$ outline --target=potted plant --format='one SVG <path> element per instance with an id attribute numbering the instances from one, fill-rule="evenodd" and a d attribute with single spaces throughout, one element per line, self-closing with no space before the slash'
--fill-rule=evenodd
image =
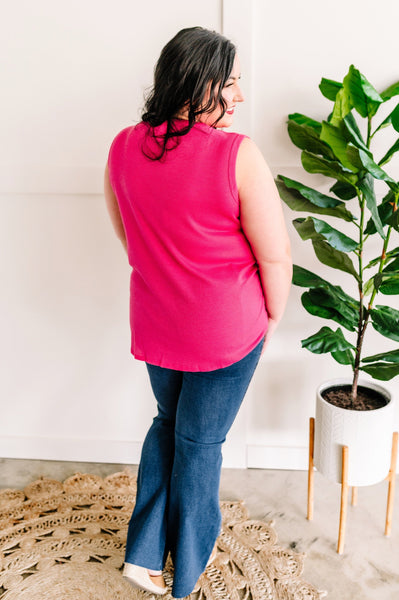
<path id="1" fill-rule="evenodd" d="M 381 385 L 359 379 L 359 372 L 365 372 L 373 379 L 387 381 L 399 374 L 399 349 L 397 345 L 388 351 L 364 353 L 369 327 L 394 342 L 399 342 L 399 311 L 389 305 L 389 300 L 399 293 L 399 209 L 399 182 L 384 168 L 399 150 L 399 104 L 394 102 L 399 93 L 399 81 L 379 93 L 352 64 L 342 82 L 322 78 L 319 88 L 322 94 L 333 103 L 331 114 L 321 122 L 299 113 L 289 114 L 288 133 L 293 143 L 302 150 L 302 165 L 307 172 L 320 174 L 333 181 L 328 195 L 280 174 L 276 180 L 281 198 L 291 209 L 312 214 L 292 221 L 302 240 L 311 240 L 317 259 L 324 265 L 345 272 L 352 287 L 347 291 L 301 266 L 294 265 L 293 284 L 308 288 L 301 296 L 302 304 L 310 314 L 339 323 L 336 329 L 325 326 L 301 342 L 303 347 L 314 353 L 330 353 L 335 360 L 351 369 L 353 375 L 347 379 L 330 381 L 323 384 L 317 389 L 314 460 L 316 468 L 330 479 L 342 483 L 341 447 L 347 446 L 349 454 L 347 485 L 369 485 L 387 478 L 391 463 L 394 408 L 390 393 Z M 381 131 L 389 127 L 394 136 L 382 158 L 373 155 L 374 143 Z M 372 239 L 378 242 L 378 255 L 366 258 Z M 378 118 L 379 111 L 387 113 L 391 99 L 394 104 L 387 116 Z M 382 294 L 387 301 L 376 302 Z M 324 217 L 335 219 L 333 226 Z M 378 182 L 378 195 L 374 189 L 374 182 Z"/>

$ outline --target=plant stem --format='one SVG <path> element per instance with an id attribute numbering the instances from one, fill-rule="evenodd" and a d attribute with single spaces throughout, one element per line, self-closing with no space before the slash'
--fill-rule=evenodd
<path id="1" fill-rule="evenodd" d="M 358 381 L 361 351 L 366 328 L 368 324 L 370 313 L 375 296 L 378 292 L 375 286 L 367 308 L 365 311 L 361 299 L 361 304 L 359 314 L 359 325 L 354 370 L 354 378 L 352 387 L 351 404 L 351 408 L 353 408 L 353 404 L 356 398 Z M 390 226 L 385 239 L 379 265 L 378 273 L 382 272 L 386 259 L 386 252 L 392 227 Z M 362 323 L 364 315 L 365 314 L 364 322 Z"/>
<path id="2" fill-rule="evenodd" d="M 365 211 L 365 199 L 363 193 L 358 192 L 358 196 L 360 211 L 359 243 L 358 261 L 359 263 L 359 280 L 358 284 L 359 292 L 359 316 L 355 358 L 353 370 L 353 380 L 351 392 L 351 408 L 353 409 L 357 394 L 357 389 L 359 373 L 360 359 L 361 351 L 365 329 L 363 322 L 364 318 L 364 312 L 363 297 L 364 299 L 363 288 L 363 231 Z"/>
<path id="3" fill-rule="evenodd" d="M 353 409 L 357 394 L 360 360 L 361 353 L 365 332 L 368 324 L 370 312 L 367 309 L 364 311 L 362 306 L 360 311 L 362 316 L 359 319 L 359 325 L 356 354 L 354 369 L 354 377 L 352 387 L 351 404 L 351 408 Z M 363 316 L 365 321 L 361 322 L 361 318 L 363 321 Z"/>
<path id="4" fill-rule="evenodd" d="M 353 409 L 357 395 L 357 391 L 361 354 L 365 331 L 368 323 L 369 315 L 369 310 L 365 310 L 363 303 L 364 294 L 363 291 L 363 252 L 364 240 L 363 236 L 365 212 L 365 198 L 364 193 L 357 192 L 359 202 L 360 212 L 359 241 L 359 252 L 358 256 L 359 268 L 359 314 L 358 329 L 356 347 L 355 360 L 353 370 L 353 379 L 351 393 L 351 408 Z M 367 140 L 366 142 L 367 148 L 370 148 L 371 136 L 371 128 L 372 118 L 368 116 L 367 133 Z"/>
<path id="5" fill-rule="evenodd" d="M 368 122 L 367 135 L 367 139 L 366 144 L 368 149 L 370 148 L 370 144 L 372 136 L 371 133 L 371 126 L 372 118 L 370 117 L 368 117 Z"/>

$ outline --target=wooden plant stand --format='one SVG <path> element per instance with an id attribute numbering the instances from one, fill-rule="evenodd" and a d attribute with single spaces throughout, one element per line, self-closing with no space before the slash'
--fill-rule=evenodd
<path id="1" fill-rule="evenodd" d="M 340 516 L 337 553 L 342 554 L 344 549 L 348 499 L 348 462 L 349 450 L 348 446 L 342 446 L 342 471 Z M 391 462 L 388 476 L 386 478 L 388 481 L 388 491 L 387 506 L 385 528 L 385 535 L 388 536 L 391 534 L 394 499 L 395 482 L 398 447 L 398 432 L 394 432 L 392 442 Z M 309 436 L 309 459 L 308 482 L 308 496 L 307 517 L 308 521 L 313 519 L 314 489 L 314 435 L 315 419 L 310 417 Z M 351 504 L 356 507 L 357 501 L 357 488 L 352 486 L 352 495 Z"/>

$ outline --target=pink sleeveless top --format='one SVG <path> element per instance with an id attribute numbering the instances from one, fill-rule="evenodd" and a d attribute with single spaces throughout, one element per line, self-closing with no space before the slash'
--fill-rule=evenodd
<path id="1" fill-rule="evenodd" d="M 245 136 L 216 129 L 204 123 L 196 123 L 189 133 L 180 138 L 177 147 L 169 151 L 161 161 L 148 159 L 142 152 L 143 139 L 148 150 L 155 142 L 145 135 L 149 126 L 143 122 L 120 131 L 111 145 L 108 161 L 111 186 L 115 192 L 126 234 L 129 262 L 132 268 L 130 294 L 131 351 L 135 358 L 162 367 L 185 371 L 207 371 L 225 367 L 241 359 L 259 343 L 266 331 L 268 319 L 256 261 L 240 225 L 240 208 L 235 176 L 236 157 L 240 143 Z M 155 128 L 155 133 L 165 133 L 166 123 Z M 178 127 L 186 125 L 187 121 L 176 121 Z"/>

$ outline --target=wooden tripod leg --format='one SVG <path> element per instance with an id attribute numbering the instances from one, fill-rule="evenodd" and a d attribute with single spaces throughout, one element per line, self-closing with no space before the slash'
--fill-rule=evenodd
<path id="1" fill-rule="evenodd" d="M 348 447 L 343 445 L 342 450 L 342 476 L 341 499 L 340 519 L 339 530 L 337 553 L 342 554 L 344 546 L 347 512 L 348 490 Z"/>
<path id="2" fill-rule="evenodd" d="M 308 521 L 313 519 L 314 490 L 314 431 L 315 419 L 312 417 L 309 422 L 309 457 L 308 480 L 308 498 L 307 517 Z"/>
<path id="3" fill-rule="evenodd" d="M 392 441 L 391 464 L 389 473 L 388 478 L 389 481 L 388 488 L 387 511 L 386 516 L 385 535 L 388 536 L 391 534 L 392 522 L 394 499 L 395 481 L 396 475 L 396 467 L 398 447 L 398 432 L 394 432 Z"/>
<path id="4" fill-rule="evenodd" d="M 358 488 L 356 487 L 352 487 L 352 493 L 351 504 L 352 506 L 356 506 L 357 504 L 358 492 Z"/>

